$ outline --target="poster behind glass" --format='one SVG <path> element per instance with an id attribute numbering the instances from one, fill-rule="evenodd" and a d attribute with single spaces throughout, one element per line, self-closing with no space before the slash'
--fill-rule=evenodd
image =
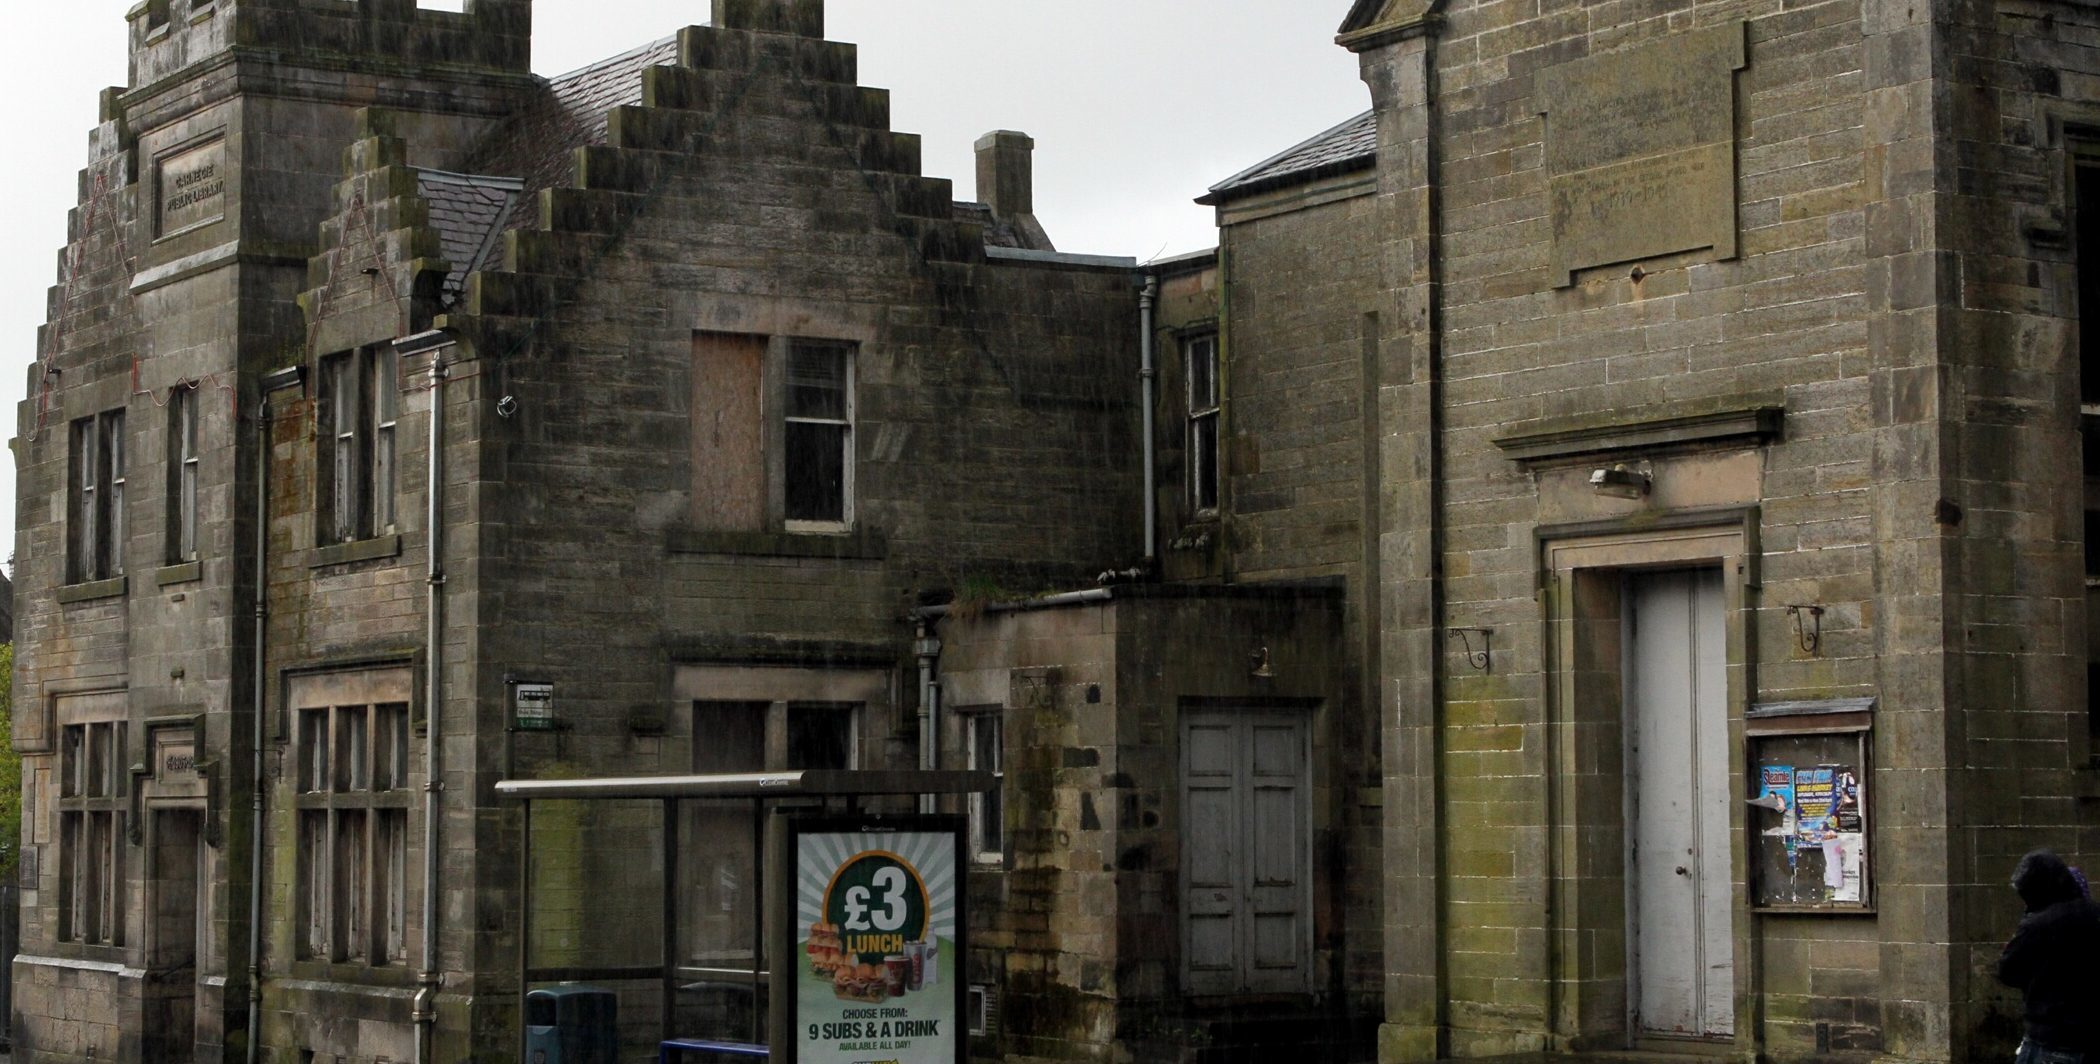
<path id="1" fill-rule="evenodd" d="M 1871 895 L 1865 792 L 1866 773 L 1863 732 L 1830 734 L 1772 735 L 1755 738 L 1751 824 L 1756 902 L 1761 907 L 1866 908 Z"/>

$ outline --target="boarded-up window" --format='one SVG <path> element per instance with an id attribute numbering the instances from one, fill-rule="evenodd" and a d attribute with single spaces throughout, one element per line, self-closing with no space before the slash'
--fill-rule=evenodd
<path id="1" fill-rule="evenodd" d="M 692 415 L 693 519 L 696 528 L 724 531 L 758 531 L 764 526 L 765 502 L 761 392 L 762 365 L 768 341 L 763 337 L 700 332 L 694 338 Z"/>
<path id="2" fill-rule="evenodd" d="M 704 531 L 775 531 L 833 533 L 850 529 L 854 520 L 854 345 L 844 342 L 699 332 L 694 338 L 691 409 L 692 523 Z"/>

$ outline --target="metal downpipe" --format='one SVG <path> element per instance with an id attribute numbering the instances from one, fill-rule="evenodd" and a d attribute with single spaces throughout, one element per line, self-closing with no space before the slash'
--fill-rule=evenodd
<path id="1" fill-rule="evenodd" d="M 429 433 L 427 448 L 426 511 L 427 596 L 425 789 L 421 963 L 414 1002 L 415 1064 L 429 1064 L 434 1058 L 436 996 L 442 980 L 438 967 L 437 930 L 440 826 L 442 719 L 442 595 L 446 578 L 442 559 L 443 465 L 442 461 L 444 389 L 448 368 L 441 355 L 451 344 L 443 341 L 431 351 Z M 428 338 L 427 334 L 397 342 L 397 350 Z"/>
<path id="2" fill-rule="evenodd" d="M 268 510 L 268 478 L 271 414 L 267 389 L 257 407 L 257 478 L 254 629 L 252 690 L 253 758 L 251 781 L 250 868 L 246 1059 L 251 1064 L 259 1061 L 262 901 L 264 818 L 266 681 Z"/>
<path id="3" fill-rule="evenodd" d="M 935 674 L 942 643 L 933 633 L 937 618 L 922 615 L 918 620 L 917 635 L 914 646 L 919 666 L 919 768 L 930 771 L 938 767 L 939 692 Z M 920 812 L 927 814 L 937 812 L 933 795 L 921 795 Z"/>
<path id="4" fill-rule="evenodd" d="M 1155 325 L 1159 278 L 1157 274 L 1147 274 L 1141 292 L 1141 403 L 1143 424 L 1141 446 L 1143 476 L 1144 566 L 1148 572 L 1155 569 L 1158 536 L 1157 489 L 1155 455 L 1156 346 Z"/>
<path id="5" fill-rule="evenodd" d="M 264 839 L 265 756 L 267 701 L 267 596 L 269 528 L 268 491 L 272 420 L 270 397 L 274 392 L 303 384 L 303 367 L 290 367 L 262 377 L 256 416 L 256 541 L 254 553 L 254 631 L 251 681 L 252 741 L 248 962 L 246 1060 L 253 1064 L 260 1059 L 260 1005 Z"/>

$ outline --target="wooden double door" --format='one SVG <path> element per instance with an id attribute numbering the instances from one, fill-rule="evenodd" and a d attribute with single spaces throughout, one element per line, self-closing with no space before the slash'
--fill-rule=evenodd
<path id="1" fill-rule="evenodd" d="M 1290 993 L 1310 990 L 1309 713 L 1301 710 L 1207 708 L 1184 711 L 1182 725 L 1182 908 L 1184 985 L 1193 994 Z"/>

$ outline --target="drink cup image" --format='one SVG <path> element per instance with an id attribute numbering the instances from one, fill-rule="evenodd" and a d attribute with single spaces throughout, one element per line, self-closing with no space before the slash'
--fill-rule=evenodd
<path id="1" fill-rule="evenodd" d="M 914 941 L 905 944 L 905 956 L 908 968 L 907 981 L 907 988 L 912 991 L 922 990 L 924 983 L 925 946 L 923 942 Z"/>
<path id="2" fill-rule="evenodd" d="M 898 998 L 907 992 L 911 962 L 905 955 L 895 954 L 884 957 L 885 978 L 889 995 Z"/>

